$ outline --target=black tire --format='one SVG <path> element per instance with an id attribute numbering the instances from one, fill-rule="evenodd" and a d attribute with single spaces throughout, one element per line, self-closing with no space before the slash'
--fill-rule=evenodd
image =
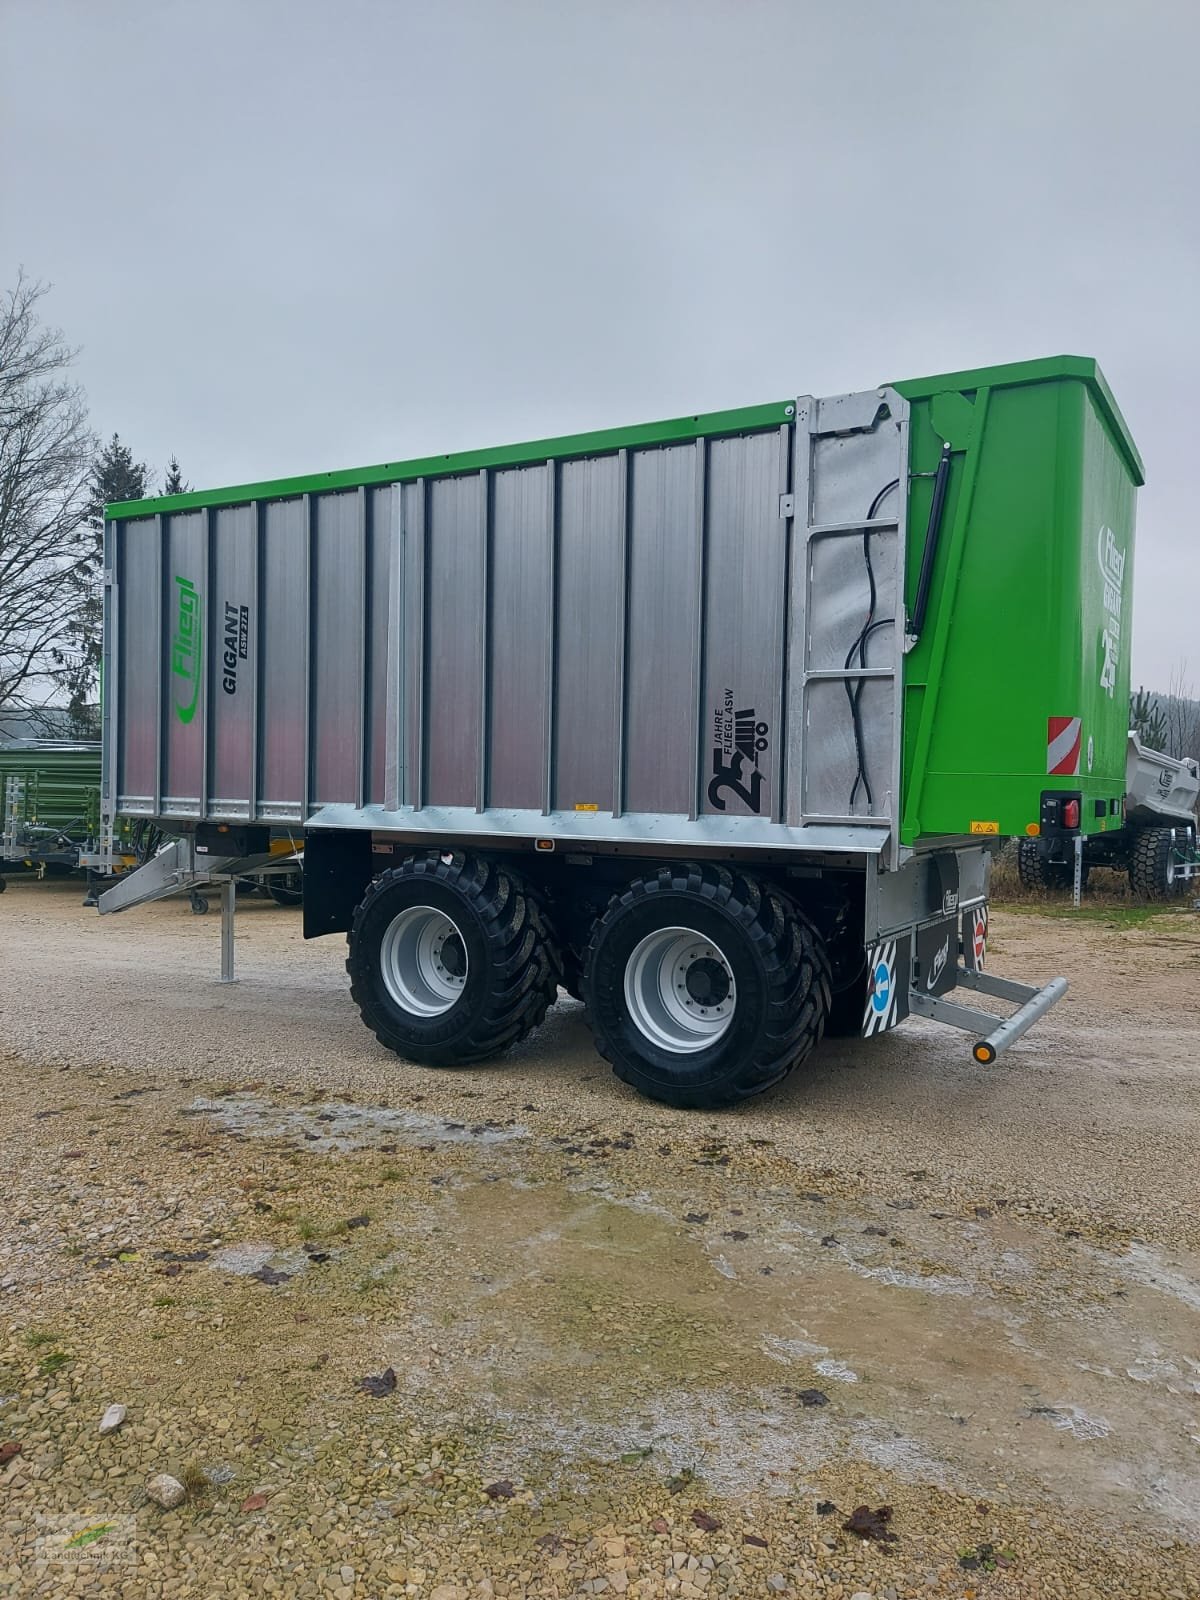
<path id="1" fill-rule="evenodd" d="M 7 884 L 3 876 L 0 876 L 0 893 L 6 892 Z"/>
<path id="2" fill-rule="evenodd" d="M 300 871 L 278 876 L 273 876 L 267 879 L 264 886 L 267 892 L 276 905 L 283 907 L 297 907 L 303 904 L 303 880 Z"/>
<path id="3" fill-rule="evenodd" d="M 481 857 L 456 852 L 445 857 L 437 852 L 413 856 L 374 879 L 354 914 L 346 965 L 354 999 L 366 1023 L 382 1045 L 409 1060 L 433 1067 L 455 1067 L 496 1057 L 538 1027 L 555 999 L 563 965 L 540 898 L 518 875 Z M 384 970 L 384 938 L 402 912 L 427 907 L 451 919 L 466 958 L 461 992 L 445 1011 L 429 1016 L 404 1006 L 388 986 Z"/>
<path id="4" fill-rule="evenodd" d="M 1128 870 L 1131 888 L 1135 894 L 1151 900 L 1172 899 L 1186 889 L 1187 880 L 1178 873 L 1176 830 L 1167 827 L 1142 829 L 1138 832 L 1130 849 Z"/>
<path id="5" fill-rule="evenodd" d="M 204 896 L 194 892 L 190 897 L 190 908 L 193 915 L 204 915 L 208 913 L 209 909 L 209 900 Z"/>
<path id="6" fill-rule="evenodd" d="M 1037 839 L 1026 838 L 1019 841 L 1017 861 L 1019 881 L 1023 887 L 1040 892 L 1052 890 L 1069 890 L 1073 888 L 1074 874 L 1073 862 L 1050 861 L 1040 847 Z M 1089 872 L 1089 864 L 1086 860 L 1082 863 L 1081 876 L 1081 889 L 1086 888 Z"/>
<path id="7" fill-rule="evenodd" d="M 595 927 L 584 971 L 584 993 L 596 1046 L 620 1078 L 646 1096 L 684 1109 L 709 1109 L 731 1105 L 774 1086 L 819 1043 L 829 1002 L 829 968 L 823 940 L 806 918 L 778 891 L 742 874 L 713 866 L 681 863 L 635 881 L 613 899 Z M 711 1044 L 686 1053 L 656 1044 L 632 1017 L 626 995 L 626 969 L 644 939 L 670 929 L 687 929 L 713 944 L 733 978 L 735 1001 L 727 1029 Z"/>

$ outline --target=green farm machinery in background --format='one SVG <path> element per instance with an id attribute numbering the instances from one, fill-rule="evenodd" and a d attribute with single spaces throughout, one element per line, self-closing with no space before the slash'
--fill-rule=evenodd
<path id="1" fill-rule="evenodd" d="M 58 877 L 87 872 L 91 901 L 96 883 L 109 882 L 153 857 L 168 840 L 168 835 L 147 818 L 117 818 L 109 840 L 101 826 L 101 744 L 44 739 L 23 739 L 0 744 L 0 893 L 5 885 L 3 872 L 35 872 L 39 876 Z M 302 898 L 302 875 L 298 861 L 291 873 L 240 879 L 239 891 L 260 890 L 281 905 L 298 905 Z M 196 891 L 191 897 L 192 910 L 200 914 L 209 908 L 206 899 Z"/>
<path id="2" fill-rule="evenodd" d="M 98 846 L 100 835 L 101 750 L 99 744 L 42 739 L 23 739 L 0 745 L 0 869 L 34 869 L 45 875 L 65 875 L 81 869 L 81 855 Z M 128 827 L 121 829 L 121 846 L 128 845 Z"/>

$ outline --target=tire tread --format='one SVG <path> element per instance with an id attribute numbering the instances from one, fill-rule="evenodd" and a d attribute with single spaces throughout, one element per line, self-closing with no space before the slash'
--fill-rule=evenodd
<path id="1" fill-rule="evenodd" d="M 621 1079 L 645 1093 L 637 1068 L 597 1022 L 592 990 L 596 954 L 617 912 L 665 893 L 690 893 L 721 908 L 757 948 L 766 972 L 768 991 L 766 1021 L 756 1048 L 735 1072 L 711 1092 L 655 1086 L 654 1097 L 676 1106 L 702 1108 L 732 1105 L 773 1087 L 812 1052 L 821 1040 L 831 994 L 831 972 L 822 938 L 801 910 L 782 891 L 740 871 L 710 865 L 681 863 L 635 879 L 611 899 L 607 910 L 594 924 L 584 966 L 583 989 L 596 1047 Z"/>
<path id="2" fill-rule="evenodd" d="M 429 878 L 454 889 L 468 901 L 479 920 L 491 955 L 487 1002 L 465 1037 L 421 1055 L 428 1065 L 466 1065 L 494 1057 L 520 1041 L 540 1025 L 556 998 L 562 963 L 553 929 L 537 891 L 509 870 L 479 856 L 455 851 L 448 860 L 434 851 L 412 855 L 372 880 L 354 913 L 346 965 L 351 981 L 351 996 L 378 1042 L 402 1056 L 415 1058 L 412 1046 L 398 1040 L 373 989 L 371 960 L 357 948 L 370 912 L 398 883 Z"/>

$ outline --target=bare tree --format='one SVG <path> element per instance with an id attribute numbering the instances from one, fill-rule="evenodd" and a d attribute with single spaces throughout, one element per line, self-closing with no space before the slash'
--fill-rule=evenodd
<path id="1" fill-rule="evenodd" d="M 1200 758 L 1200 700 L 1197 700 L 1195 686 L 1189 681 L 1187 661 L 1183 659 L 1173 667 L 1167 693 L 1161 702 L 1167 725 L 1166 753 L 1177 758 L 1185 757 Z"/>
<path id="2" fill-rule="evenodd" d="M 89 545 L 80 532 L 88 498 L 88 478 L 94 450 L 82 391 L 69 374 L 76 353 L 65 344 L 61 331 L 43 324 L 37 308 L 48 287 L 19 273 L 16 286 L 0 296 L 0 709 L 29 709 L 47 702 L 64 659 L 61 649 L 78 608 L 89 561 Z"/>

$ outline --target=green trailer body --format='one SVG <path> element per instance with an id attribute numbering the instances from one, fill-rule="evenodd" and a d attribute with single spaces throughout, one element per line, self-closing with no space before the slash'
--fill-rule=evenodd
<path id="1" fill-rule="evenodd" d="M 933 622 L 905 659 L 903 841 L 968 831 L 1022 837 L 1040 832 L 1042 795 L 1047 789 L 1081 794 L 1081 832 L 1088 834 L 1121 827 L 1128 717 L 1135 488 L 1144 481 L 1140 459 L 1101 373 L 1091 360 L 1066 357 L 896 384 L 912 405 L 910 458 L 913 473 L 934 473 L 946 439 L 954 452 L 934 581 Z M 920 566 L 934 479 L 914 476 L 910 490 L 909 573 L 913 583 Z"/>

